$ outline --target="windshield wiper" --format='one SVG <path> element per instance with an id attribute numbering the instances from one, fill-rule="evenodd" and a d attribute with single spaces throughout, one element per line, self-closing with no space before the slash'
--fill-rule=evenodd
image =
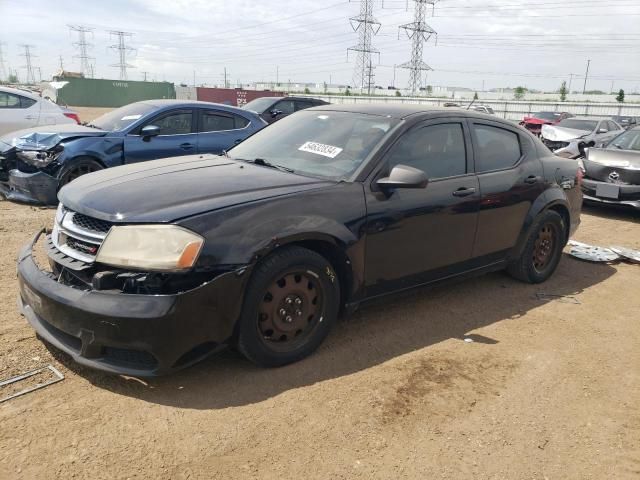
<path id="1" fill-rule="evenodd" d="M 83 126 L 89 127 L 90 128 L 99 129 L 103 130 L 101 128 L 93 124 L 89 123 L 85 123 L 87 122 L 83 123 Z"/>
<path id="2" fill-rule="evenodd" d="M 268 161 L 262 158 L 257 158 L 252 161 L 249 162 L 258 165 L 276 169 L 290 173 L 295 173 L 295 171 L 294 170 L 284 166 L 276 164 L 271 163 Z"/>

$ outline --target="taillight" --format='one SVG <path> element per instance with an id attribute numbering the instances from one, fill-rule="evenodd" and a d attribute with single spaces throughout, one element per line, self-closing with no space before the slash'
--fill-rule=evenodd
<path id="1" fill-rule="evenodd" d="M 73 112 L 64 112 L 64 116 L 65 116 L 72 119 L 78 124 L 80 124 L 81 123 L 79 117 L 77 113 Z"/>

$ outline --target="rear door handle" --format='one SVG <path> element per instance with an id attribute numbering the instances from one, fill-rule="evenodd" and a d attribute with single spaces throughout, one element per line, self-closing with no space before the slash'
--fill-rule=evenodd
<path id="1" fill-rule="evenodd" d="M 180 148 L 184 150 L 189 150 L 194 148 L 194 145 L 190 143 L 184 143 L 180 145 Z"/>
<path id="2" fill-rule="evenodd" d="M 37 117 L 33 115 L 28 115 L 24 117 L 25 119 L 32 120 L 36 119 Z"/>
<path id="3" fill-rule="evenodd" d="M 533 184 L 538 183 L 541 179 L 541 177 L 532 175 L 528 177 L 523 181 L 527 184 Z"/>
<path id="4" fill-rule="evenodd" d="M 475 188 L 459 188 L 459 189 L 453 192 L 452 194 L 457 197 L 465 197 L 473 194 L 477 191 L 476 190 Z"/>

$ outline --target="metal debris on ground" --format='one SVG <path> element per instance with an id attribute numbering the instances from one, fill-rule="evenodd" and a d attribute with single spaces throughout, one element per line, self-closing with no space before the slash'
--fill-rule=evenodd
<path id="1" fill-rule="evenodd" d="M 609 248 L 594 246 L 571 240 L 567 243 L 571 248 L 569 254 L 574 257 L 583 260 L 593 262 L 614 262 L 620 259 L 620 255 Z"/>
<path id="2" fill-rule="evenodd" d="M 640 263 L 640 250 L 634 250 L 629 248 L 617 246 L 611 246 L 610 249 L 624 259 L 633 263 Z"/>
<path id="3" fill-rule="evenodd" d="M 2 398 L 0 398 L 0 403 L 2 403 L 12 399 L 26 394 L 53 384 L 61 381 L 65 378 L 63 374 L 52 365 L 48 365 L 48 366 L 31 371 L 8 379 L 0 382 L 0 388 L 8 386 L 32 377 L 48 370 L 53 374 L 54 378 L 43 383 L 39 383 L 32 387 L 27 388 Z"/>
<path id="4" fill-rule="evenodd" d="M 472 343 L 475 341 L 471 338 L 467 337 L 465 339 L 464 337 L 464 342 L 468 343 Z"/>
<path id="5" fill-rule="evenodd" d="M 556 300 L 561 303 L 578 304 L 582 304 L 576 297 L 567 295 L 550 294 L 546 293 L 538 292 L 536 296 L 538 300 Z"/>

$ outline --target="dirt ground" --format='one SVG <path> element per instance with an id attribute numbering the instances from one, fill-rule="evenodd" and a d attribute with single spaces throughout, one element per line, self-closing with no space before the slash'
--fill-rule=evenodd
<path id="1" fill-rule="evenodd" d="M 274 370 L 257 369 L 234 352 L 226 352 L 173 376 L 144 381 L 103 374 L 75 366 L 67 357 L 43 345 L 16 310 L 15 260 L 18 249 L 39 227 L 51 224 L 54 211 L 0 202 L 0 380 L 51 363 L 65 374 L 65 381 L 0 405 L 0 478 L 15 479 L 87 478 L 96 479 L 373 479 L 638 479 L 640 470 L 640 265 L 584 263 L 564 255 L 556 275 L 543 286 L 524 285 L 498 273 L 428 290 L 423 289 L 362 308 L 353 317 L 341 322 L 316 354 L 297 364 Z M 601 209 L 586 209 L 576 240 L 602 245 L 618 244 L 640 249 L 640 215 Z M 568 303 L 566 299 L 538 300 L 536 294 L 573 295 L 581 304 Z"/>

